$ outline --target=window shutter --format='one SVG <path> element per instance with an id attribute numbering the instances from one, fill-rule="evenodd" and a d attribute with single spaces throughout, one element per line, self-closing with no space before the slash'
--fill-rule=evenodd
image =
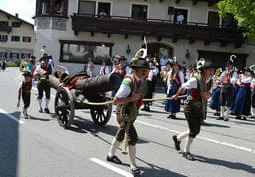
<path id="1" fill-rule="evenodd" d="M 80 1 L 79 8 L 79 14 L 89 14 L 93 15 L 95 14 L 96 2 L 88 1 Z"/>

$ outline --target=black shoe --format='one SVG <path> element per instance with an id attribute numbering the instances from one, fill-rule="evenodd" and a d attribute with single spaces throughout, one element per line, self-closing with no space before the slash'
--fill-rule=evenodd
<path id="1" fill-rule="evenodd" d="M 178 140 L 176 135 L 172 135 L 174 136 L 172 137 L 174 142 L 175 148 L 177 151 L 180 151 L 180 143 L 182 142 L 178 141 Z"/>
<path id="2" fill-rule="evenodd" d="M 45 108 L 44 111 L 49 114 L 50 112 L 48 108 Z"/>
<path id="3" fill-rule="evenodd" d="M 240 120 L 241 118 L 241 116 L 239 115 L 235 117 L 235 118 Z"/>
<path id="4" fill-rule="evenodd" d="M 41 107 L 39 110 L 40 113 L 43 113 L 43 109 Z"/>
<path id="5" fill-rule="evenodd" d="M 176 119 L 176 117 L 177 116 L 173 115 L 172 114 L 171 119 Z"/>
<path id="6" fill-rule="evenodd" d="M 195 159 L 191 153 L 189 152 L 184 152 L 183 155 L 183 157 L 187 159 L 187 160 L 194 161 L 195 161 Z"/>
<path id="7" fill-rule="evenodd" d="M 115 155 L 111 157 L 108 155 L 107 156 L 106 160 L 112 162 L 116 164 L 121 164 L 122 163 L 120 159 L 116 156 Z"/>
<path id="8" fill-rule="evenodd" d="M 225 119 L 221 116 L 217 117 L 216 116 L 216 120 L 221 120 Z"/>
<path id="9" fill-rule="evenodd" d="M 228 118 L 224 118 L 224 121 L 228 121 L 229 119 Z"/>
<path id="10" fill-rule="evenodd" d="M 170 115 L 166 118 L 171 118 L 172 115 Z"/>
<path id="11" fill-rule="evenodd" d="M 131 169 L 132 175 L 135 177 L 139 176 L 141 172 L 139 168 L 135 167 L 136 168 Z"/>

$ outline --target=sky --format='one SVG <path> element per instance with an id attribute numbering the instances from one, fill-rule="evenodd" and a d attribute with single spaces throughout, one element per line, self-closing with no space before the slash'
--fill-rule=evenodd
<path id="1" fill-rule="evenodd" d="M 32 18 L 35 14 L 35 12 L 36 0 L 0 0 L 0 9 L 5 11 L 15 16 L 16 12 L 17 13 L 19 14 L 19 18 L 28 22 L 32 24 L 34 24 L 34 20 Z"/>

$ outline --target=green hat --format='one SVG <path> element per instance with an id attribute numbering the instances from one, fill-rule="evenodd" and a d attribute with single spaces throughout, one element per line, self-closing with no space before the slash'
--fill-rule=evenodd
<path id="1" fill-rule="evenodd" d="M 140 58 L 136 57 L 137 58 L 132 58 L 130 66 L 132 67 L 130 68 L 148 68 L 148 64 L 144 58 Z"/>

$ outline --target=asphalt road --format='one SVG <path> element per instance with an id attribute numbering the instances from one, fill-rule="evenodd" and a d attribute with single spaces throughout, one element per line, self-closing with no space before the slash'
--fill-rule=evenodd
<path id="1" fill-rule="evenodd" d="M 19 80 L 19 73 L 18 68 L 7 68 L 6 72 L 0 72 L 0 169 L 0 177 L 127 177 L 131 176 L 129 169 L 129 160 L 128 155 L 122 155 L 119 150 L 117 154 L 125 164 L 120 165 L 116 165 L 106 161 L 106 155 L 109 151 L 110 145 L 118 127 L 114 113 L 107 125 L 103 127 L 99 127 L 94 124 L 91 118 L 89 110 L 75 110 L 75 122 L 70 129 L 66 130 L 59 126 L 56 119 L 49 114 L 38 112 L 37 95 L 36 89 L 33 89 L 31 103 L 29 110 L 30 119 L 24 119 L 21 108 L 17 109 L 17 96 Z M 135 124 L 139 137 L 139 141 L 137 145 L 137 164 L 143 172 L 142 177 L 229 177 L 251 177 L 255 176 L 255 119 L 239 120 L 232 118 L 227 122 L 216 120 L 213 116 L 213 112 L 209 110 L 207 119 L 202 127 L 201 132 L 192 144 L 191 151 L 196 157 L 197 161 L 189 161 L 183 158 L 182 155 L 177 153 L 172 142 L 172 135 L 187 129 L 187 124 L 184 118 L 183 112 L 178 113 L 175 120 L 167 119 L 168 114 L 164 110 L 164 106 L 163 102 L 154 102 L 151 108 L 151 112 L 140 111 L 140 114 Z M 52 113 L 54 109 L 54 90 L 52 93 L 50 108 Z M 163 97 L 164 95 L 156 93 L 155 97 Z"/>

